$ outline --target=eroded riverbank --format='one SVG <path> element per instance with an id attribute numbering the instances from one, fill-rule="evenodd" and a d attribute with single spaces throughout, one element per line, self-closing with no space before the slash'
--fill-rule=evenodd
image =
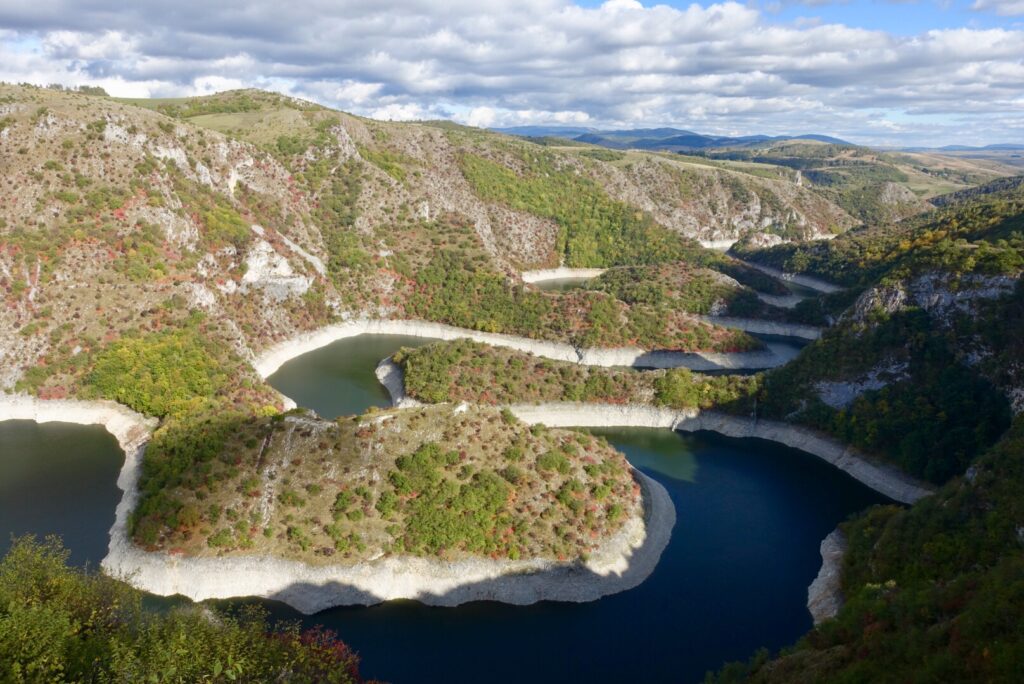
<path id="1" fill-rule="evenodd" d="M 549 359 L 606 367 L 617 366 L 658 369 L 684 367 L 697 371 L 742 370 L 756 370 L 777 367 L 788 360 L 769 350 L 762 351 L 725 353 L 705 352 L 649 351 L 637 348 L 581 349 L 565 343 L 543 341 L 510 335 L 480 332 L 431 322 L 412 320 L 358 319 L 301 334 L 270 347 L 256 358 L 253 365 L 261 377 L 265 378 L 276 372 L 287 361 L 340 340 L 366 334 L 385 335 L 396 335 L 444 340 L 469 339 L 483 343 L 531 353 Z"/>

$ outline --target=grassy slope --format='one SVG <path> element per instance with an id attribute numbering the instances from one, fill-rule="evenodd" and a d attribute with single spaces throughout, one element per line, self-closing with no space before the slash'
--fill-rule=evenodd
<path id="1" fill-rule="evenodd" d="M 1024 335 L 1024 286 L 1019 279 L 1021 241 L 1013 235 L 1024 213 L 1019 191 L 997 191 L 945 207 L 936 217 L 866 234 L 843 235 L 836 246 L 814 247 L 821 273 L 849 273 L 849 282 L 875 290 L 903 286 L 924 274 L 954 292 L 970 292 L 974 278 L 1005 274 L 1018 279 L 1014 291 L 961 308 L 925 310 L 911 303 L 891 312 L 877 309 L 849 317 L 788 367 L 769 373 L 762 388 L 762 410 L 812 422 L 864 447 L 885 450 L 907 470 L 946 484 L 940 492 L 908 509 L 876 507 L 842 526 L 850 542 L 841 579 L 846 603 L 836 620 L 828 621 L 776 657 L 761 652 L 749 662 L 730 665 L 707 679 L 718 682 L 1017 681 L 1024 658 L 1024 637 L 1019 616 L 1024 613 L 1024 554 L 1020 537 L 1024 483 L 1024 421 L 1018 414 L 1012 424 L 1005 397 L 1017 395 L 1022 387 L 1020 341 Z M 834 410 L 816 401 L 815 382 L 856 378 L 867 369 L 893 361 L 906 363 L 906 377 L 884 389 L 866 392 L 846 409 Z M 875 248 L 875 252 L 857 254 L 851 245 Z"/>
<path id="2" fill-rule="evenodd" d="M 790 141 L 772 144 L 769 148 L 708 152 L 709 156 L 722 159 L 747 160 L 800 170 L 805 180 L 861 221 L 870 225 L 902 219 L 927 210 L 926 199 L 988 182 L 999 177 L 1014 174 L 1013 168 L 1001 165 L 929 154 L 886 153 L 858 147 L 803 141 Z"/>
<path id="3" fill-rule="evenodd" d="M 968 197 L 966 201 L 952 203 L 926 215 L 894 224 L 885 224 L 852 231 L 828 242 L 812 243 L 791 243 L 765 249 L 752 249 L 741 244 L 734 248 L 743 258 L 791 272 L 808 274 L 851 287 L 862 288 L 888 275 L 894 278 L 904 277 L 933 268 L 994 273 L 1010 272 L 1019 267 L 1018 259 L 1024 227 L 1024 191 L 1018 186 Z"/>
<path id="4" fill-rule="evenodd" d="M 406 390 L 411 397 L 428 403 L 468 401 L 473 403 L 502 405 L 523 402 L 589 402 L 619 404 L 648 402 L 675 408 L 716 408 L 748 413 L 760 380 L 755 376 L 711 376 L 693 373 L 686 369 L 643 371 L 590 367 L 538 358 L 533 355 L 502 348 L 495 348 L 466 340 L 440 342 L 396 354 L 393 359 L 403 368 Z"/>
<path id="5" fill-rule="evenodd" d="M 466 557 L 577 559 L 584 556 L 640 511 L 639 491 L 623 456 L 604 443 L 579 433 L 528 428 L 511 416 L 490 408 L 455 412 L 450 405 L 325 421 L 299 411 L 262 420 L 228 412 L 202 423 L 172 420 L 159 429 L 148 449 L 140 483 L 141 497 L 131 523 L 136 541 L 144 546 L 195 555 L 263 553 L 315 563 L 349 563 L 389 554 L 410 554 L 455 559 Z"/>

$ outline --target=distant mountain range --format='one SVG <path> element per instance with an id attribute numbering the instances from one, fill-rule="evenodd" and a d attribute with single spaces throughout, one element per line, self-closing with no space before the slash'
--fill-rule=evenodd
<path id="1" fill-rule="evenodd" d="M 914 148 L 903 148 L 907 151 L 929 151 L 952 152 L 974 152 L 997 151 L 1024 151 L 1024 144 L 1014 143 L 1001 143 L 982 146 L 950 145 L 934 148 L 924 148 L 920 147 Z"/>
<path id="2" fill-rule="evenodd" d="M 769 143 L 790 140 L 807 140 L 842 145 L 853 144 L 831 136 L 809 134 L 786 136 L 751 135 L 737 137 L 704 135 L 692 131 L 670 128 L 631 129 L 627 130 L 602 130 L 591 128 L 564 126 L 518 126 L 506 128 L 494 128 L 496 132 L 525 137 L 556 137 L 618 149 L 636 149 L 681 151 L 731 147 L 755 147 Z"/>

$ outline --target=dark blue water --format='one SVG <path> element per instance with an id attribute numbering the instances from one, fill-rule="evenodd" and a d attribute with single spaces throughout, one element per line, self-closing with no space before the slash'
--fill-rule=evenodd
<path id="1" fill-rule="evenodd" d="M 398 602 L 367 608 L 340 608 L 303 619 L 307 624 L 324 624 L 338 631 L 363 657 L 363 674 L 396 682 L 619 682 L 695 682 L 727 661 L 747 658 L 760 646 L 776 649 L 791 644 L 812 626 L 805 604 L 807 588 L 820 567 L 819 543 L 841 519 L 882 499 L 814 457 L 757 440 L 732 440 L 708 434 L 685 436 L 662 430 L 618 429 L 597 431 L 626 453 L 632 462 L 667 488 L 676 507 L 678 520 L 669 545 L 653 575 L 636 589 L 586 604 L 545 603 L 524 607 L 480 602 L 456 608 L 431 608 L 411 602 Z M 302 617 L 282 604 L 270 604 L 276 617 L 297 619 Z"/>
<path id="2" fill-rule="evenodd" d="M 694 682 L 727 661 L 747 658 L 760 646 L 776 649 L 794 642 L 812 625 L 805 606 L 807 588 L 821 564 L 817 546 L 839 521 L 882 498 L 814 457 L 762 441 L 725 439 L 711 434 L 683 435 L 652 429 L 595 430 L 625 452 L 632 463 L 665 485 L 677 509 L 677 523 L 670 543 L 653 575 L 636 589 L 587 604 L 545 603 L 524 607 L 481 602 L 455 608 L 433 608 L 406 601 L 366 608 L 341 608 L 304 618 L 282 604 L 263 602 L 275 617 L 331 626 L 362 656 L 364 675 L 396 682 L 564 682 L 568 680 L 603 682 Z M 76 562 L 98 563 L 106 551 L 106 537 L 120 496 L 114 482 L 122 460 L 114 441 L 99 428 L 8 421 L 0 424 L 0 539 L 5 546 L 10 531 L 63 534 Z M 279 389 L 325 416 L 363 411 L 370 405 L 386 405 L 387 397 L 370 379 L 377 361 L 411 340 L 353 338 L 290 362 L 271 381 Z"/>
<path id="3" fill-rule="evenodd" d="M 0 421 L 0 557 L 8 550 L 12 536 L 31 534 L 40 537 L 59 532 L 70 551 L 72 564 L 96 567 L 107 553 L 110 527 L 114 524 L 114 513 L 121 494 L 115 482 L 125 459 L 116 441 L 103 427 L 56 423 L 38 424 L 32 421 Z"/>

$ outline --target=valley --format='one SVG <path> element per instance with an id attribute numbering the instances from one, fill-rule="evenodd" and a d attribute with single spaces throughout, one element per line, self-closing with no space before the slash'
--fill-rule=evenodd
<path id="1" fill-rule="evenodd" d="M 73 567 L 101 568 L 114 579 L 67 570 L 58 547 L 13 540 L 8 563 L 36 563 L 64 583 L 95 582 L 133 602 L 237 610 L 257 606 L 271 616 L 331 627 L 360 652 L 366 676 L 412 680 L 440 649 L 445 681 L 475 681 L 517 633 L 531 679 L 551 682 L 574 676 L 772 681 L 874 680 L 924 667 L 940 679 L 1004 680 L 1024 643 L 1010 616 L 1021 610 L 1020 414 L 1023 409 L 1024 187 L 1002 161 L 936 153 L 883 151 L 815 138 L 752 140 L 695 147 L 510 136 L 442 121 L 383 122 L 262 90 L 234 90 L 204 97 L 142 100 L 0 84 L 0 435 L 4 448 L 4 533 L 60 534 Z M 807 589 L 822 565 L 818 545 L 837 528 L 848 548 L 836 557 L 829 615 L 812 625 Z M 585 667 L 563 655 L 585 649 L 595 652 Z M 684 617 L 707 615 L 701 630 Z M 623 635 L 622 623 L 648 626 Z"/>

